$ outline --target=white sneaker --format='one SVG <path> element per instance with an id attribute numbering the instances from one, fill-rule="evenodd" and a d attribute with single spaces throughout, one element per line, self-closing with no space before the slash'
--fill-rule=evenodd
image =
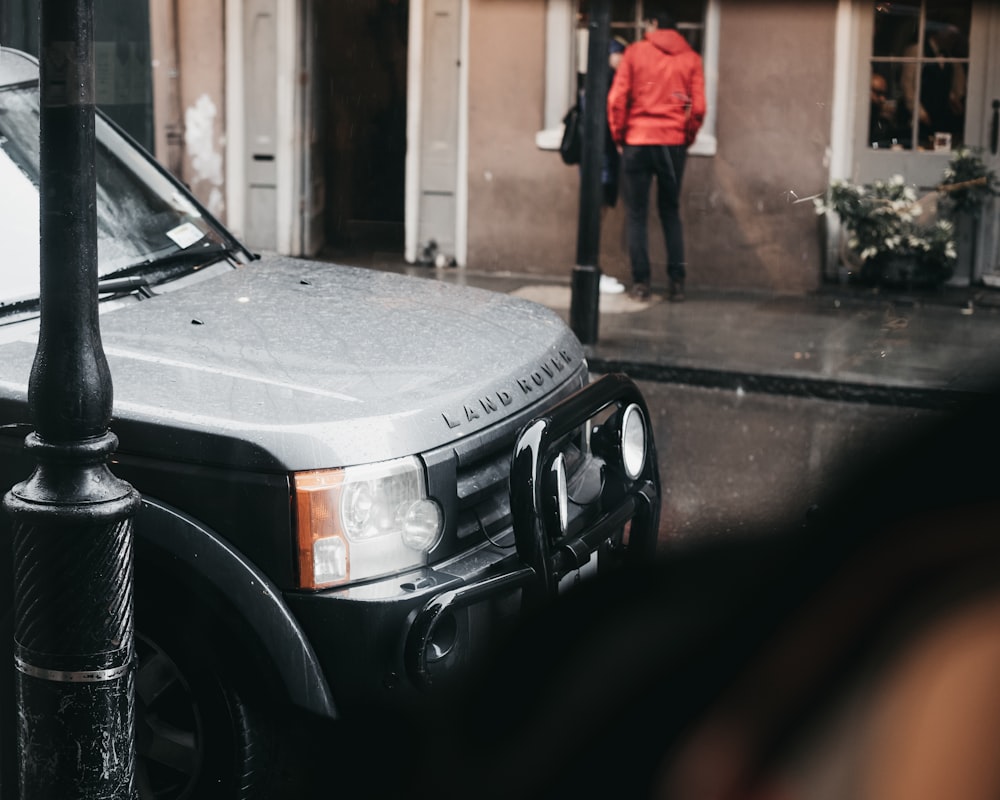
<path id="1" fill-rule="evenodd" d="M 599 291 L 603 294 L 618 294 L 625 291 L 625 286 L 616 279 L 608 275 L 601 275 L 599 283 Z"/>

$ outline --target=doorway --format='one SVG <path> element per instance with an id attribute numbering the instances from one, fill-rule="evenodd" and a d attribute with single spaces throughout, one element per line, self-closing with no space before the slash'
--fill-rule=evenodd
<path id="1" fill-rule="evenodd" d="M 354 0 L 336 4 L 313 0 L 226 0 L 227 20 L 239 19 L 238 25 L 227 22 L 227 96 L 244 100 L 231 106 L 232 118 L 244 120 L 226 137 L 230 179 L 236 190 L 226 195 L 238 232 L 263 240 L 257 247 L 291 255 L 319 255 L 328 260 L 367 254 L 386 262 L 418 261 L 417 244 L 434 242 L 453 264 L 462 265 L 465 252 L 467 116 L 467 0 Z M 254 125 L 266 118 L 273 125 Z"/>
<path id="2" fill-rule="evenodd" d="M 325 186 L 325 208 L 323 224 L 326 242 L 325 253 L 382 252 L 403 259 L 407 100 L 408 0 L 357 0 L 341 3 L 313 2 L 319 44 L 316 64 L 322 163 L 313 167 L 322 170 Z"/>

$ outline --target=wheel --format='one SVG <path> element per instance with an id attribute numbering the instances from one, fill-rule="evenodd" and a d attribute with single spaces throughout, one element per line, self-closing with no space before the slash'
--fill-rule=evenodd
<path id="1" fill-rule="evenodd" d="M 280 715 L 260 699 L 255 706 L 248 702 L 248 694 L 218 655 L 222 643 L 208 644 L 209 640 L 189 630 L 182 632 L 158 619 L 152 629 L 137 629 L 136 638 L 137 668 L 135 688 L 136 706 L 136 783 L 141 800 L 186 800 L 208 798 L 242 800 L 295 796 L 288 781 L 295 776 Z"/>

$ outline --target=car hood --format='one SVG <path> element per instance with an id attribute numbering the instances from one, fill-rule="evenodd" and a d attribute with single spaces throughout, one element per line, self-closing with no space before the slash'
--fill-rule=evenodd
<path id="1" fill-rule="evenodd" d="M 558 316 L 544 307 L 505 295 L 437 281 L 297 259 L 265 256 L 262 260 L 139 302 L 129 302 L 101 316 L 101 336 L 113 377 L 115 418 L 111 427 L 120 439 L 119 452 L 243 468 L 295 470 L 363 463 L 417 453 L 475 433 L 512 414 L 521 412 L 567 381 L 581 382 L 585 364 L 581 345 Z M 2 345 L 0 380 L 22 394 L 36 347 L 32 336 Z"/>

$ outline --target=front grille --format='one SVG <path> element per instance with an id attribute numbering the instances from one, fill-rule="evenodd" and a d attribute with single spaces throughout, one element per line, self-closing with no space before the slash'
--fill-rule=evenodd
<path id="1" fill-rule="evenodd" d="M 456 535 L 460 540 L 481 532 L 491 537 L 510 525 L 510 509 L 508 485 L 514 439 L 512 438 L 509 446 L 458 472 L 456 492 L 457 506 Z"/>
<path id="2" fill-rule="evenodd" d="M 533 406 L 485 430 L 425 456 L 431 493 L 445 509 L 446 536 L 432 556 L 435 561 L 448 557 L 487 537 L 492 538 L 511 528 L 511 515 L 509 497 L 509 479 L 513 449 L 518 435 L 525 425 L 557 402 L 582 387 L 587 372 L 583 370 Z"/>

